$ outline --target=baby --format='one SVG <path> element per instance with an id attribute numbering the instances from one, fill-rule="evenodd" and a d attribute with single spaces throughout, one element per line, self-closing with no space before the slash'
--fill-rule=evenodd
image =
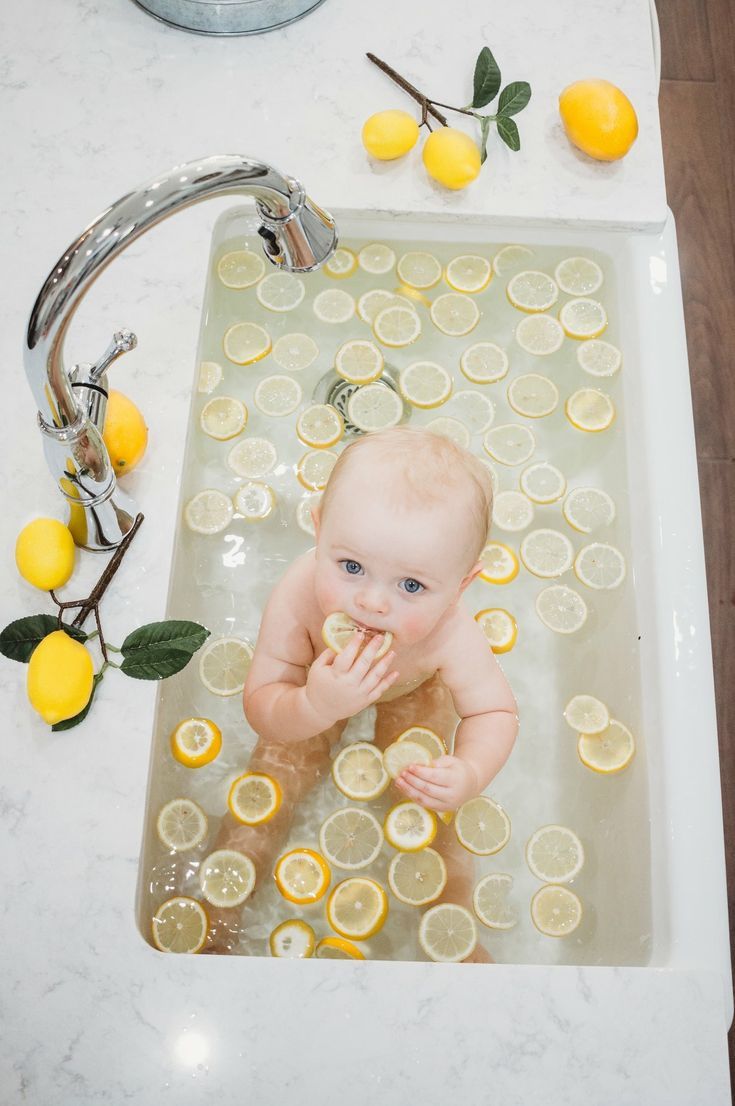
<path id="1" fill-rule="evenodd" d="M 237 849 L 252 857 L 259 882 L 269 868 L 290 827 L 294 807 L 330 768 L 330 753 L 351 716 L 376 703 L 375 745 L 383 750 L 411 725 L 426 725 L 440 735 L 453 751 L 426 765 L 409 765 L 394 782 L 401 795 L 437 812 L 450 811 L 483 792 L 508 759 L 518 730 L 518 706 L 482 630 L 458 600 L 483 568 L 477 558 L 487 539 L 492 509 L 492 485 L 486 468 L 466 450 L 430 431 L 399 427 L 365 435 L 342 450 L 317 509 L 312 510 L 317 546 L 294 560 L 273 590 L 266 605 L 244 694 L 245 715 L 259 737 L 248 768 L 277 777 L 284 795 L 275 818 L 257 827 L 242 826 L 227 816 L 217 846 Z M 459 902 L 471 908 L 473 862 L 452 829 L 441 821 L 433 845 L 446 859 L 449 880 L 438 901 Z M 344 611 L 359 627 L 340 654 L 325 646 L 321 630 L 327 614 Z M 386 631 L 393 635 L 389 652 L 376 660 Z M 472 959 L 489 959 L 482 949 Z"/>

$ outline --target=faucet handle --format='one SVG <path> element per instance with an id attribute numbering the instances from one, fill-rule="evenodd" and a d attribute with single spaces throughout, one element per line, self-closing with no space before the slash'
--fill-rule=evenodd
<path id="1" fill-rule="evenodd" d="M 114 333 L 112 340 L 100 359 L 92 366 L 88 373 L 88 381 L 96 384 L 112 363 L 124 353 L 133 350 L 137 345 L 137 336 L 127 328 Z"/>

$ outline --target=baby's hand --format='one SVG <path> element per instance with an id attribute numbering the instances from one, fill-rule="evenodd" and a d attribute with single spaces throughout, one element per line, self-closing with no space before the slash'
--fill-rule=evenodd
<path id="1" fill-rule="evenodd" d="M 428 808 L 438 812 L 455 810 L 464 802 L 480 793 L 477 777 L 474 769 L 467 762 L 456 756 L 444 755 L 435 759 L 430 766 L 417 764 L 407 767 L 396 780 L 396 786 L 410 798 Z"/>
<path id="2" fill-rule="evenodd" d="M 307 697 L 313 708 L 327 720 L 327 725 L 354 715 L 376 701 L 394 682 L 398 676 L 398 671 L 387 672 L 395 655 L 394 651 L 389 652 L 376 663 L 375 658 L 385 636 L 377 633 L 357 656 L 365 636 L 356 631 L 342 652 L 336 655 L 330 648 L 320 654 L 309 669 L 306 686 Z"/>

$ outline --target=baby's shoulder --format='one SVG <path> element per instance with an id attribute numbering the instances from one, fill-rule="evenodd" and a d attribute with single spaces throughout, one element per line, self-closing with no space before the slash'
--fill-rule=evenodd
<path id="1" fill-rule="evenodd" d="M 440 662 L 449 655 L 456 656 L 458 651 L 470 642 L 484 642 L 484 635 L 470 612 L 459 602 L 448 611 L 441 625 L 435 644 L 437 656 Z"/>
<path id="2" fill-rule="evenodd" d="M 272 594 L 276 593 L 279 600 L 287 599 L 292 602 L 294 609 L 306 615 L 310 602 L 314 595 L 315 549 L 311 549 L 295 558 L 288 566 L 274 588 Z"/>

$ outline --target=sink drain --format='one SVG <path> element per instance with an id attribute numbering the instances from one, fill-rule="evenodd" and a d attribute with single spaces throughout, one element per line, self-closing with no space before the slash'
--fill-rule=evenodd
<path id="1" fill-rule="evenodd" d="M 345 436 L 352 437 L 366 433 L 353 424 L 348 417 L 347 406 L 352 395 L 363 386 L 347 381 L 332 369 L 319 380 L 314 390 L 313 396 L 314 402 L 333 405 L 342 415 L 345 426 Z M 377 383 L 389 388 L 400 397 L 403 410 L 403 415 L 399 424 L 407 422 L 410 417 L 410 408 L 400 395 L 396 380 L 390 371 L 385 368 Z"/>

